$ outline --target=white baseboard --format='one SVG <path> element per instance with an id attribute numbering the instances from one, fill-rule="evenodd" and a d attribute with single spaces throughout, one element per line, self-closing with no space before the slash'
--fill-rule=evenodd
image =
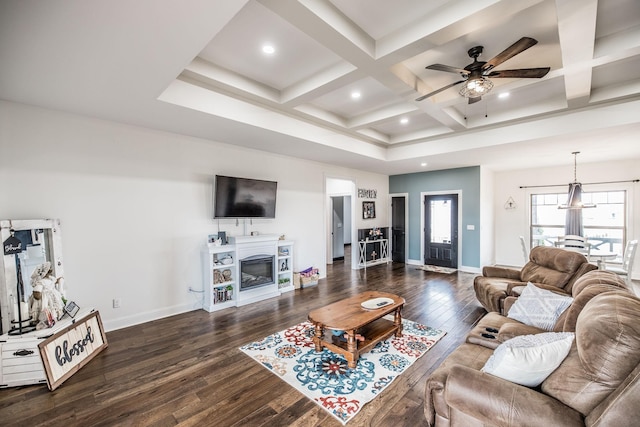
<path id="1" fill-rule="evenodd" d="M 191 311 L 202 309 L 201 303 L 199 304 L 190 303 L 176 306 L 167 307 L 160 309 L 136 314 L 113 319 L 107 321 L 103 320 L 103 324 L 106 332 L 112 331 L 139 324 Z"/>

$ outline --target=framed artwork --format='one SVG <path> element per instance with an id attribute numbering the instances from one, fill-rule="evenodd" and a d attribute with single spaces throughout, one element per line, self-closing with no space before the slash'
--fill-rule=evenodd
<path id="1" fill-rule="evenodd" d="M 364 201 L 363 204 L 363 219 L 372 219 L 376 217 L 375 212 L 375 202 L 373 201 Z"/>

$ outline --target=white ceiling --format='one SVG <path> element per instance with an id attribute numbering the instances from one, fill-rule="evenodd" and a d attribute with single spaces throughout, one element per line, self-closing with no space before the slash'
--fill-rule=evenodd
<path id="1" fill-rule="evenodd" d="M 498 170 L 573 163 L 572 151 L 581 151 L 580 163 L 640 157 L 640 68 L 640 2 L 636 0 L 292 0 L 189 0 L 185 1 L 155 0 L 88 2 L 82 0 L 3 0 L 0 4 L 0 99 L 35 105 L 361 169 L 390 174 L 479 165 Z M 417 103 L 415 98 L 461 79 L 455 74 L 424 69 L 427 65 L 439 63 L 461 68 L 472 62 L 466 51 L 477 44 L 485 47 L 480 60 L 489 60 L 525 35 L 539 41 L 536 45 L 498 66 L 496 70 L 551 66 L 551 70 L 543 79 L 493 79 L 495 87 L 482 101 L 471 105 L 458 92 L 459 85 Z M 273 55 L 262 54 L 261 47 L 269 42 L 277 49 Z M 355 90 L 362 94 L 358 100 L 350 97 Z M 511 94 L 507 99 L 497 97 L 504 92 Z"/>

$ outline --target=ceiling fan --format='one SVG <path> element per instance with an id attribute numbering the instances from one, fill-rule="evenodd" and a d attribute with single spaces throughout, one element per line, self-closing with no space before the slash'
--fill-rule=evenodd
<path id="1" fill-rule="evenodd" d="M 478 57 L 482 54 L 483 46 L 475 46 L 468 50 L 468 54 L 474 61 L 463 69 L 441 64 L 433 64 L 424 68 L 434 70 L 460 74 L 463 79 L 415 99 L 421 101 L 443 91 L 459 84 L 464 83 L 459 93 L 469 99 L 468 103 L 472 104 L 481 100 L 482 95 L 486 95 L 494 85 L 489 78 L 542 78 L 549 72 L 550 67 L 507 70 L 498 71 L 492 69 L 538 43 L 536 39 L 528 37 L 522 38 L 487 62 L 478 61 Z"/>

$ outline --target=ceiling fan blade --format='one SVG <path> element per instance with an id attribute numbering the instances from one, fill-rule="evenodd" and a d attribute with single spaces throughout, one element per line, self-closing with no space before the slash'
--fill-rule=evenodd
<path id="1" fill-rule="evenodd" d="M 529 37 L 522 37 L 522 38 L 493 58 L 486 62 L 486 63 L 482 68 L 485 73 L 490 70 L 509 59 L 516 55 L 537 44 L 537 40 Z"/>
<path id="2" fill-rule="evenodd" d="M 477 102 L 481 101 L 481 97 L 477 97 L 473 98 L 469 98 L 468 103 L 469 104 L 473 104 Z"/>
<path id="3" fill-rule="evenodd" d="M 426 67 L 424 68 L 428 69 L 447 72 L 466 75 L 470 72 L 464 69 L 463 69 L 450 66 L 441 64 L 433 64 Z"/>
<path id="4" fill-rule="evenodd" d="M 454 86 L 464 82 L 466 80 L 461 80 L 454 83 L 445 86 L 439 89 L 425 95 L 421 96 L 414 101 L 421 101 L 427 98 L 437 94 L 441 92 Z"/>
<path id="5" fill-rule="evenodd" d="M 499 78 L 542 78 L 549 72 L 550 68 L 548 67 L 544 67 L 542 68 L 529 68 L 523 69 L 505 70 L 501 70 L 491 71 L 488 75 L 488 77 Z"/>

